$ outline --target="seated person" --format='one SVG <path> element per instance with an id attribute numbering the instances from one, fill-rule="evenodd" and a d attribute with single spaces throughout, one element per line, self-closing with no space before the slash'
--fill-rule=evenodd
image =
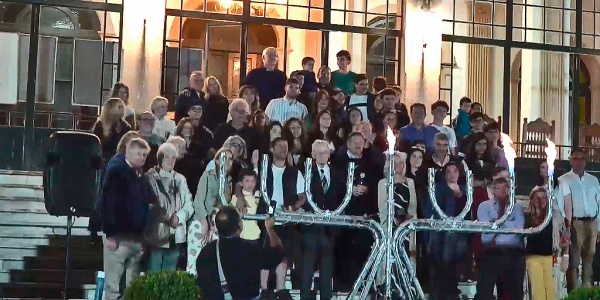
<path id="1" fill-rule="evenodd" d="M 269 218 L 264 222 L 269 242 L 268 247 L 263 248 L 256 243 L 245 240 L 240 237 L 243 227 L 241 218 L 234 207 L 226 206 L 220 209 L 215 218 L 215 223 L 220 236 L 219 240 L 211 242 L 203 248 L 197 259 L 198 286 L 200 287 L 203 299 L 219 300 L 225 299 L 224 290 L 228 290 L 230 299 L 253 299 L 258 298 L 260 289 L 260 269 L 270 269 L 275 267 L 283 261 L 283 246 L 274 229 L 274 218 Z M 226 281 L 226 288 L 222 287 L 222 281 Z"/>

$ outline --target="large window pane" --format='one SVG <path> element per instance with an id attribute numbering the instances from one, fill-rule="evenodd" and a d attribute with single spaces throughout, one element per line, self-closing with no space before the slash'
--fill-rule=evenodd
<path id="1" fill-rule="evenodd" d="M 53 37 L 41 37 L 39 41 L 37 74 L 36 79 L 36 102 L 51 103 L 54 101 L 55 63 L 56 56 L 57 38 Z M 20 35 L 19 42 L 19 70 L 18 74 L 19 78 L 19 93 L 18 98 L 22 101 L 26 100 L 27 88 L 28 65 L 29 43 L 30 45 L 29 35 Z"/>
<path id="2" fill-rule="evenodd" d="M 82 40 L 75 40 L 74 58 L 76 66 L 85 66 L 85 68 L 81 67 L 75 69 L 73 99 L 73 103 L 78 105 L 93 106 L 98 106 L 100 103 L 99 98 L 101 94 L 102 84 L 102 76 L 101 72 L 102 68 L 102 41 Z"/>
<path id="3" fill-rule="evenodd" d="M 0 104 L 16 104 L 18 96 L 18 76 L 14 76 L 19 73 L 19 35 L 15 33 L 0 32 Z"/>

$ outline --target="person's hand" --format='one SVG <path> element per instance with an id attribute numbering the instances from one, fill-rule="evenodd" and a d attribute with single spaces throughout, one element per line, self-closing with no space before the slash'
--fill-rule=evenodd
<path id="1" fill-rule="evenodd" d="M 236 203 L 236 210 L 241 214 L 245 214 L 247 213 L 247 209 L 248 205 L 247 205 L 245 200 L 243 197 L 241 198 L 238 197 L 238 201 Z"/>
<path id="2" fill-rule="evenodd" d="M 254 168 L 258 168 L 259 156 L 259 152 L 258 150 L 254 150 L 252 154 L 252 156 L 251 161 Z"/>
<path id="3" fill-rule="evenodd" d="M 106 247 L 111 251 L 116 251 L 119 247 L 119 243 L 117 239 L 115 238 L 106 238 L 105 244 L 106 242 Z"/>
<path id="4" fill-rule="evenodd" d="M 208 226 L 203 226 L 202 229 L 202 235 L 207 243 L 208 242 L 210 241 L 210 235 L 211 233 L 209 229 L 208 230 Z"/>
<path id="5" fill-rule="evenodd" d="M 565 227 L 568 229 L 572 228 L 571 227 L 571 220 L 570 220 L 566 218 L 565 217 L 564 224 L 565 222 Z"/>
<path id="6" fill-rule="evenodd" d="M 180 94 L 186 97 L 190 97 L 191 95 L 191 91 L 189 89 L 186 89 L 182 90 Z"/>
<path id="7" fill-rule="evenodd" d="M 566 272 L 568 270 L 569 264 L 569 257 L 563 255 L 561 259 L 560 265 L 560 269 L 562 272 Z"/>
<path id="8" fill-rule="evenodd" d="M 264 226 L 265 224 L 266 229 L 270 230 L 274 229 L 275 223 L 275 218 L 270 216 L 266 218 L 265 221 Z"/>
<path id="9" fill-rule="evenodd" d="M 178 227 L 179 223 L 179 219 L 177 215 L 178 214 L 173 214 L 171 218 L 170 219 L 170 226 L 175 229 L 176 228 Z"/>

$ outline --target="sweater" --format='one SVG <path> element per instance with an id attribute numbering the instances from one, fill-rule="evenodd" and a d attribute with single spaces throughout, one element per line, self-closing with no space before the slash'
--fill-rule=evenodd
<path id="1" fill-rule="evenodd" d="M 458 140 L 461 140 L 471 132 L 470 118 L 468 113 L 461 109 L 458 110 L 458 115 L 456 121 L 456 126 L 455 130 L 456 136 Z"/>
<path id="2" fill-rule="evenodd" d="M 205 220 L 214 212 L 216 208 L 222 205 L 221 201 L 219 198 L 219 177 L 217 174 L 216 170 L 207 170 L 202 175 L 200 179 L 194 201 L 194 220 L 199 220 L 197 221 Z M 230 202 L 231 196 L 231 189 L 226 187 L 225 190 L 225 197 L 227 202 Z M 226 185 L 230 186 L 232 177 L 228 176 Z"/>
<path id="3" fill-rule="evenodd" d="M 168 172 L 158 168 L 152 168 L 146 174 L 153 191 L 157 195 L 158 203 L 151 205 L 152 216 L 149 221 L 146 228 L 145 235 L 146 239 L 151 242 L 154 246 L 166 248 L 170 246 L 169 242 L 171 235 L 175 235 L 175 243 L 186 243 L 186 228 L 187 220 L 193 215 L 194 211 L 192 205 L 192 197 L 187 186 L 186 179 L 180 174 L 174 171 Z M 170 227 L 170 219 L 174 214 L 177 215 L 179 222 L 176 228 Z"/>

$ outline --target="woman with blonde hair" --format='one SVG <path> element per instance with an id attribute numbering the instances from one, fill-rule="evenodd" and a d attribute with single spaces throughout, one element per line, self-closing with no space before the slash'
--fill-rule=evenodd
<path id="1" fill-rule="evenodd" d="M 188 233 L 188 260 L 187 271 L 191 274 L 196 275 L 196 260 L 202 248 L 209 242 L 216 238 L 216 228 L 213 223 L 213 217 L 219 207 L 223 205 L 219 195 L 220 161 L 220 155 L 225 152 L 226 158 L 226 185 L 224 193 L 225 202 L 229 203 L 231 200 L 231 186 L 232 180 L 230 174 L 233 158 L 233 154 L 231 150 L 227 148 L 220 148 L 216 153 L 214 157 L 215 165 L 215 169 L 209 169 L 205 170 L 200 179 L 194 201 L 194 217 Z"/>
<path id="2" fill-rule="evenodd" d="M 557 288 L 554 276 L 553 255 L 562 256 L 560 268 L 563 273 L 566 271 L 569 262 L 568 255 L 569 239 L 568 230 L 561 230 L 564 226 L 563 220 L 558 207 L 553 206 L 553 221 L 539 233 L 527 236 L 526 251 L 526 265 L 532 300 L 544 300 L 557 299 Z M 548 205 L 552 205 L 549 200 L 548 193 L 545 187 L 540 186 L 533 189 L 529 197 L 529 205 L 525 210 L 525 228 L 534 227 L 538 226 L 543 223 L 548 211 Z"/>
<path id="3" fill-rule="evenodd" d="M 206 111 L 203 117 L 203 125 L 213 132 L 215 132 L 217 126 L 227 121 L 227 117 L 229 113 L 229 102 L 226 96 L 224 96 L 221 85 L 217 78 L 213 76 L 210 76 L 205 79 L 203 91 L 207 101 Z"/>
<path id="4" fill-rule="evenodd" d="M 133 129 L 125 120 L 123 116 L 124 116 L 125 105 L 120 98 L 111 98 L 106 101 L 98 118 L 92 129 L 92 133 L 96 135 L 101 141 L 103 157 L 105 163 L 107 162 L 116 154 L 117 146 L 124 134 Z"/>
<path id="5" fill-rule="evenodd" d="M 154 115 L 156 119 L 155 125 L 153 131 L 153 133 L 157 135 L 166 140 L 169 136 L 174 135 L 177 127 L 175 121 L 167 118 L 168 106 L 168 101 L 165 97 L 157 96 L 152 100 L 151 105 L 151 110 Z"/>
<path id="6" fill-rule="evenodd" d="M 413 179 L 406 177 L 406 153 L 396 151 L 394 155 L 394 193 L 393 197 L 394 201 L 394 213 L 393 226 L 396 227 L 406 220 L 417 217 L 417 201 L 415 185 Z M 377 193 L 378 197 L 379 217 L 383 226 L 387 226 L 387 202 L 388 198 L 387 189 L 387 180 L 389 164 L 389 159 L 386 159 L 384 170 L 384 178 L 379 181 Z M 410 236 L 409 248 L 411 255 L 411 261 L 414 259 L 413 254 L 416 250 L 416 240 L 413 232 Z M 415 263 L 413 260 L 413 268 Z"/>
<path id="7" fill-rule="evenodd" d="M 178 259 L 181 252 L 181 247 L 186 241 L 186 227 L 187 221 L 193 214 L 192 197 L 189 191 L 185 177 L 174 170 L 175 163 L 179 155 L 178 150 L 174 144 L 164 143 L 157 150 L 157 165 L 145 174 L 154 192 L 157 196 L 157 203 L 150 205 L 151 217 L 146 227 L 144 236 L 150 245 L 149 271 L 176 270 Z"/>
<path id="8" fill-rule="evenodd" d="M 122 100 L 124 104 L 124 114 L 123 116 L 133 129 L 137 128 L 136 119 L 136 114 L 134 108 L 130 107 L 128 102 L 129 98 L 130 91 L 129 87 L 122 82 L 116 82 L 113 86 L 110 92 L 110 98 L 118 98 Z"/>

